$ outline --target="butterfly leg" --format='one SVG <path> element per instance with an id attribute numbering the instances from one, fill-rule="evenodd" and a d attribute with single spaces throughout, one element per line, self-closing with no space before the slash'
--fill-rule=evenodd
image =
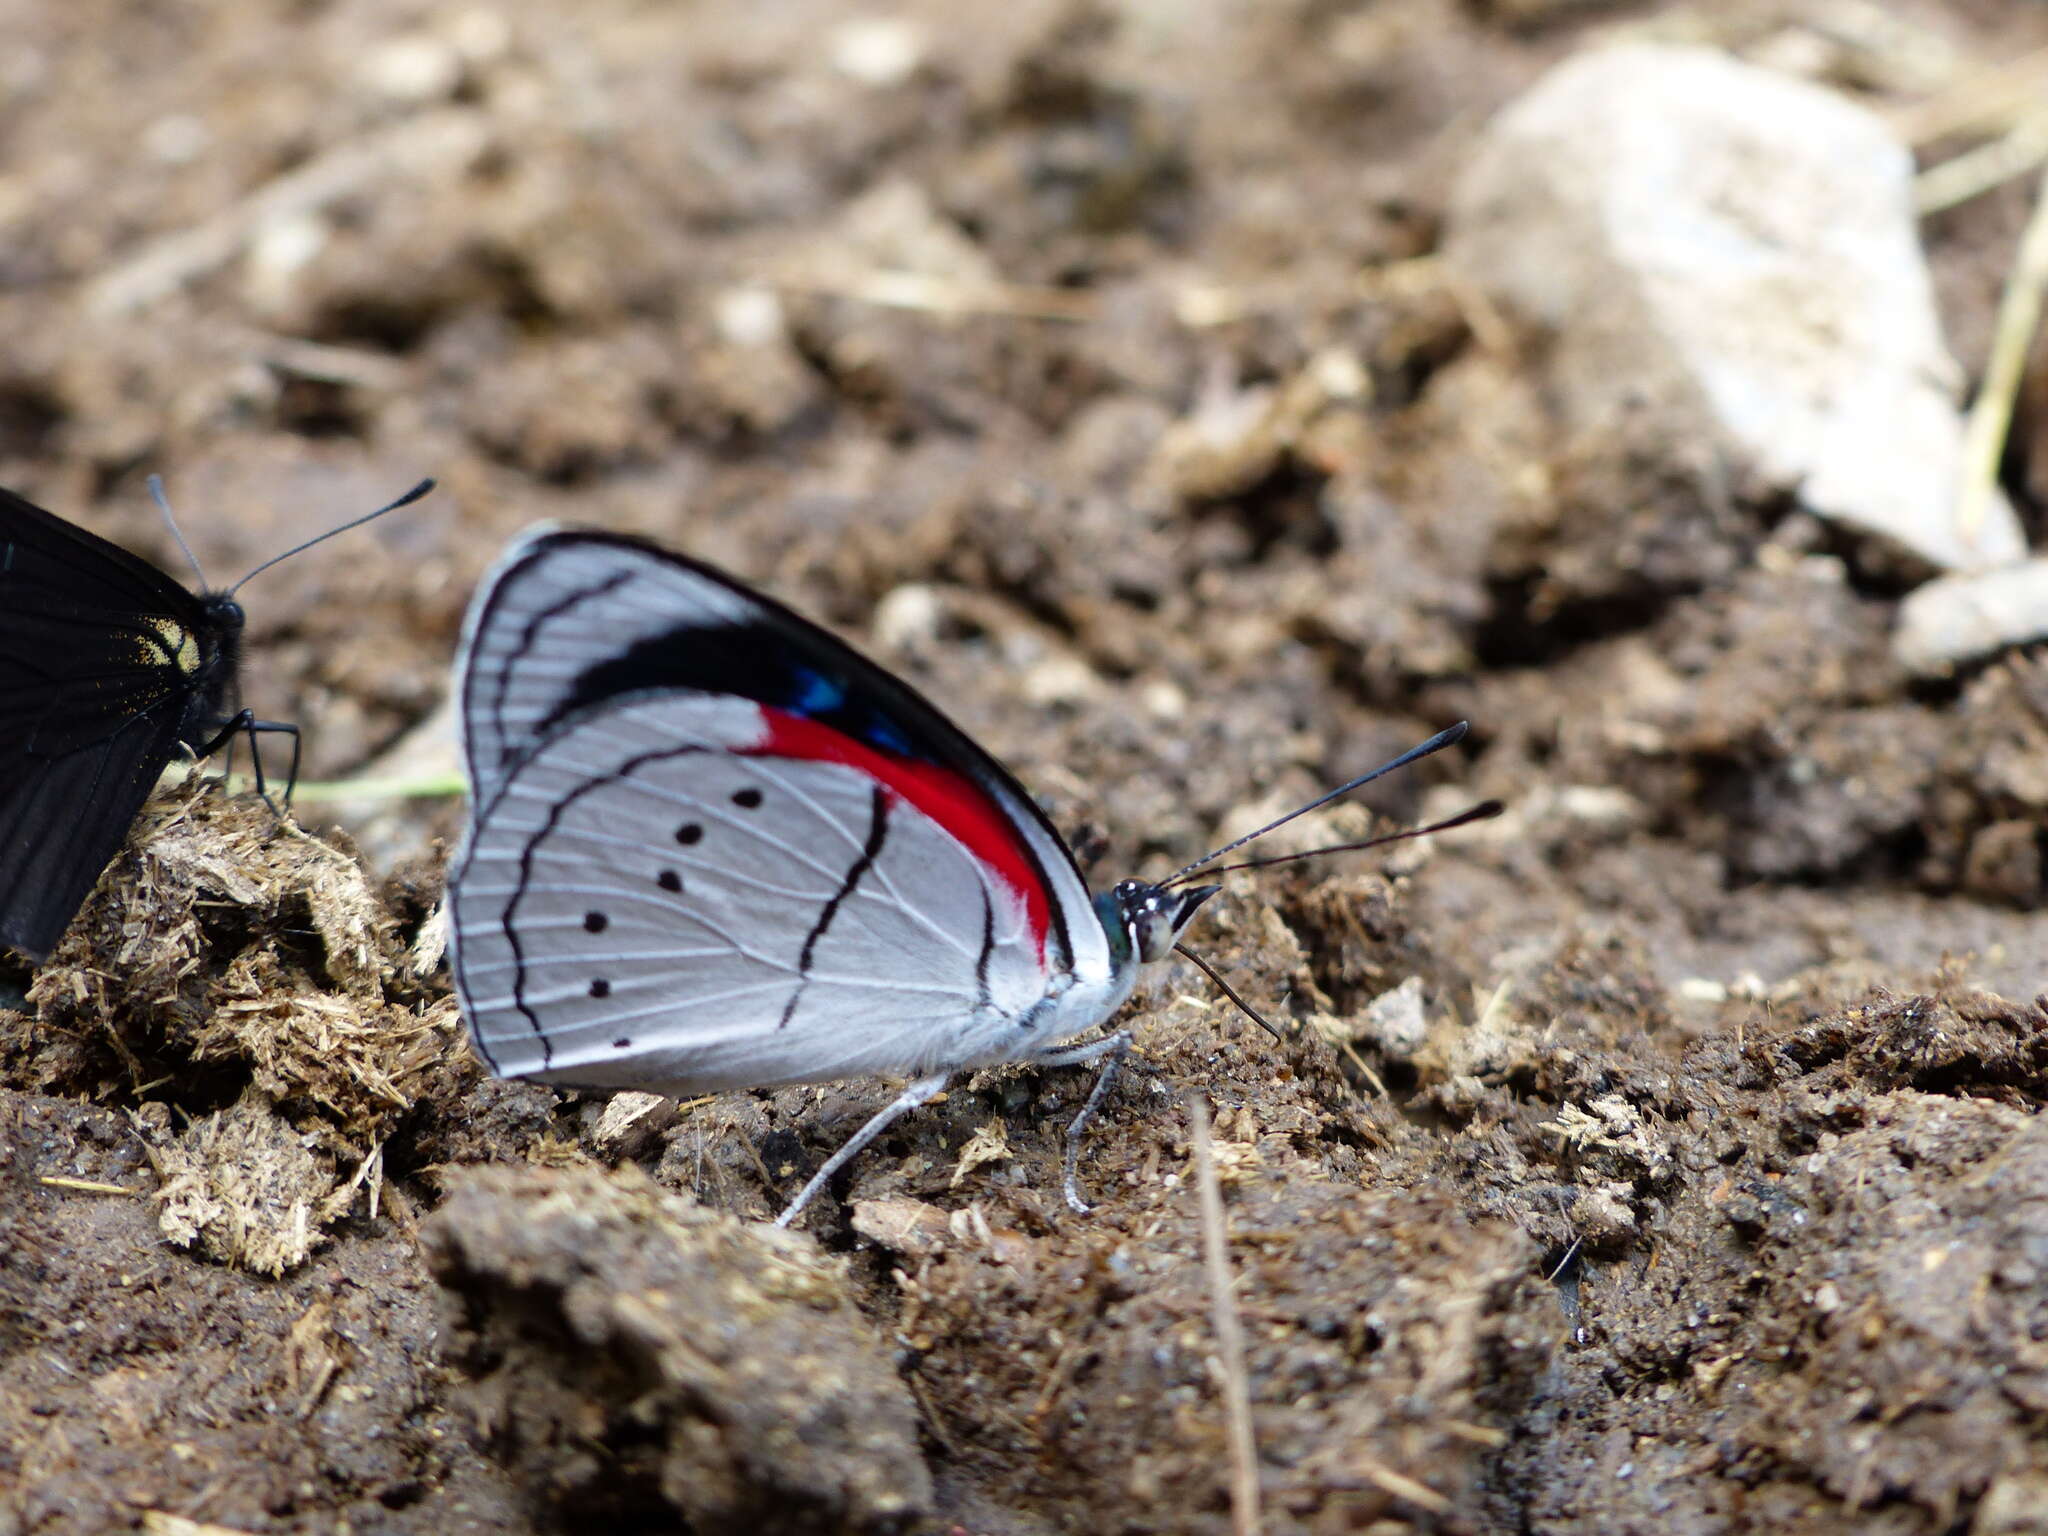
<path id="1" fill-rule="evenodd" d="M 294 723 L 278 722 L 251 718 L 244 723 L 243 732 L 249 737 L 258 792 L 268 801 L 256 738 L 258 734 L 275 734 L 288 735 L 291 739 L 290 761 L 283 796 L 284 805 L 289 806 L 299 775 L 301 758 L 302 738 L 299 726 Z"/>
<path id="2" fill-rule="evenodd" d="M 288 734 L 292 740 L 291 760 L 284 796 L 288 806 L 299 773 L 302 739 L 299 727 L 295 724 L 257 719 L 250 710 L 244 709 L 228 720 L 217 734 L 197 750 L 197 756 L 203 759 L 225 746 L 231 754 L 235 738 L 245 735 L 249 738 L 256 791 L 279 817 L 283 814 L 269 796 L 260 749 L 256 739 L 259 734 Z"/>
<path id="3" fill-rule="evenodd" d="M 938 1073 L 912 1081 L 894 1101 L 872 1117 L 859 1131 L 835 1152 L 808 1182 L 775 1222 L 776 1227 L 786 1228 L 814 1196 L 843 1167 L 874 1140 L 900 1116 L 927 1103 L 946 1086 L 950 1073 Z"/>
<path id="4" fill-rule="evenodd" d="M 1079 1194 L 1077 1176 L 1081 1139 L 1118 1076 L 1125 1058 L 1134 1042 L 1130 1031 L 1118 1031 L 1101 1039 L 1077 1046 L 1049 1051 L 1032 1058 L 1032 1065 L 1062 1067 L 1107 1057 L 1087 1100 L 1066 1131 L 1063 1165 L 1063 1189 L 1068 1206 L 1079 1214 L 1088 1214 L 1092 1208 Z"/>

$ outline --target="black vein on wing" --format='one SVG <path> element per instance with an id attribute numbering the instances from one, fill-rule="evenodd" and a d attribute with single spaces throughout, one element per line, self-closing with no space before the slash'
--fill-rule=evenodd
<path id="1" fill-rule="evenodd" d="M 887 838 L 889 793 L 878 784 L 872 791 L 870 828 L 861 853 L 850 867 L 840 887 L 826 903 L 806 938 L 799 957 L 799 979 L 786 1004 L 777 1029 L 787 1028 L 808 982 L 817 946 L 829 928 L 841 905 L 852 894 L 862 878 L 877 861 Z"/>
<path id="2" fill-rule="evenodd" d="M 984 908 L 983 934 L 976 966 L 977 1008 L 989 1008 L 993 1002 L 989 982 L 989 968 L 995 941 L 994 914 L 993 905 L 986 883 L 978 885 Z"/>
<path id="3" fill-rule="evenodd" d="M 878 867 L 873 871 L 874 877 L 888 897 L 904 914 L 921 925 L 936 938 L 956 949 L 965 957 L 970 951 L 959 935 L 939 922 L 922 905 L 905 897 L 886 867 Z M 798 779 L 775 771 L 775 763 L 802 761 L 763 757 L 752 760 L 765 780 L 796 801 L 805 805 L 836 830 L 846 832 L 845 820 L 818 800 Z M 972 858 L 963 848 L 962 855 Z M 846 840 L 852 841 L 849 831 Z"/>
<path id="4" fill-rule="evenodd" d="M 500 922 L 514 960 L 513 1005 L 527 1020 L 541 1048 L 543 1069 L 553 1061 L 546 1029 L 525 995 L 528 965 L 514 918 L 533 881 L 533 866 L 542 843 L 546 841 L 566 814 L 582 797 L 626 778 L 648 763 L 690 755 L 705 754 L 720 750 L 699 745 L 679 747 L 667 747 L 637 755 L 603 776 L 593 777 L 553 803 L 542 826 L 529 837 L 519 855 L 519 876 L 515 894 L 506 905 Z"/>
<path id="5" fill-rule="evenodd" d="M 505 709 L 512 677 L 519 664 L 536 646 L 541 628 L 564 613 L 591 599 L 605 596 L 634 579 L 632 572 L 617 572 L 602 581 L 581 587 L 530 616 L 522 628 L 517 643 L 499 660 L 490 717 L 496 735 L 500 762 L 492 766 L 502 768 L 511 754 L 506 745 L 509 735 L 504 724 Z M 480 640 L 489 624 L 479 626 L 478 635 Z M 499 587 L 504 590 L 506 583 L 501 580 Z"/>

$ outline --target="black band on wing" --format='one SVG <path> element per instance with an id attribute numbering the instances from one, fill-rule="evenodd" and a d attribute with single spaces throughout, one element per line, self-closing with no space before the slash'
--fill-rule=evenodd
<path id="1" fill-rule="evenodd" d="M 759 618 L 684 624 L 637 641 L 621 653 L 589 666 L 565 689 L 533 735 L 541 738 L 573 714 L 627 694 L 676 688 L 736 696 L 826 725 L 878 751 L 942 766 L 990 795 L 1006 817 L 1029 816 L 1054 848 L 1066 852 L 1065 840 L 1019 782 L 920 693 L 816 624 L 716 569 L 631 536 L 584 531 L 553 534 L 535 547 L 538 560 L 553 541 L 602 543 L 626 548 L 692 572 L 741 597 Z M 1036 839 L 1019 836 L 1019 852 L 1048 896 L 1049 944 L 1060 970 L 1071 969 L 1075 954 L 1072 930 Z M 1085 893 L 1086 883 L 1068 853 L 1066 862 L 1077 886 Z"/>

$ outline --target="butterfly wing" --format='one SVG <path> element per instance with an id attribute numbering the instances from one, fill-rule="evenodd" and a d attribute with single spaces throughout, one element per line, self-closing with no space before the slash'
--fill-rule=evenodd
<path id="1" fill-rule="evenodd" d="M 521 762 L 475 831 L 450 896 L 456 972 L 479 1048 L 497 1072 L 586 1086 L 658 1088 L 672 1094 L 910 1070 L 1023 1054 L 1058 1020 L 1042 1005 L 1048 977 L 1022 896 L 913 803 L 855 764 L 756 755 L 769 727 L 750 701 L 690 693 L 641 697 L 580 718 Z"/>
<path id="2" fill-rule="evenodd" d="M 28 772 L 8 779 L 0 795 L 0 941 L 38 962 L 47 959 L 119 846 L 178 743 L 177 716 L 165 710 L 133 717 L 98 742 L 60 757 L 31 762 Z"/>
<path id="3" fill-rule="evenodd" d="M 1111 967 L 1108 947 L 1086 886 L 1061 836 L 1014 778 L 913 689 L 814 624 L 711 567 L 621 535 L 541 529 L 520 540 L 485 584 L 467 617 L 461 663 L 461 723 L 474 805 L 487 813 L 516 761 L 576 712 L 648 690 L 684 689 L 747 699 L 926 773 L 965 813 L 952 821 L 978 853 L 1011 871 L 1029 895 L 1054 970 L 1095 977 Z"/>
<path id="4" fill-rule="evenodd" d="M 213 681 L 221 646 L 200 599 L 136 556 L 0 489 L 0 940 L 39 961 L 53 948 L 112 855 L 177 745 L 225 683 Z"/>
<path id="5" fill-rule="evenodd" d="M 479 1048 L 497 1071 L 580 1085 L 657 1087 L 672 1093 L 945 1068 L 1024 1056 L 1103 1017 L 1128 988 L 1066 847 L 1014 780 L 916 694 L 821 630 L 713 570 L 613 535 L 543 532 L 520 543 L 473 605 L 466 632 L 461 715 L 473 784 L 473 830 L 449 895 L 456 977 Z"/>

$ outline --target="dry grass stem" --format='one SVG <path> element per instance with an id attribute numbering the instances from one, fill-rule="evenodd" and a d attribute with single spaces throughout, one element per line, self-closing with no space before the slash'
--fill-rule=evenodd
<path id="1" fill-rule="evenodd" d="M 197 1521 L 160 1510 L 143 1510 L 141 1517 L 141 1528 L 146 1536 L 249 1536 L 245 1531 L 208 1522 Z"/>
<path id="2" fill-rule="evenodd" d="M 1435 1514 L 1447 1513 L 1452 1506 L 1449 1500 L 1425 1484 L 1377 1463 L 1365 1462 L 1358 1466 L 1359 1474 L 1387 1493 Z"/>
<path id="3" fill-rule="evenodd" d="M 1978 71 L 1892 115 L 1893 128 L 1908 145 L 1921 146 L 1955 133 L 1996 131 L 2034 113 L 2048 88 L 2048 48 L 2039 48 L 1992 68 Z"/>
<path id="4" fill-rule="evenodd" d="M 87 1193 L 118 1195 L 133 1195 L 139 1192 L 114 1184 L 65 1176 L 39 1176 L 38 1181 L 43 1186 Z"/>
<path id="5" fill-rule="evenodd" d="M 1213 1148 L 1207 1101 L 1195 1093 L 1188 1101 L 1202 1224 L 1205 1262 L 1211 1294 L 1213 1325 L 1217 1342 L 1216 1364 L 1224 1399 L 1231 1468 L 1232 1525 L 1234 1536 L 1256 1536 L 1260 1523 L 1258 1471 L 1250 1408 L 1244 1337 L 1235 1301 L 1228 1254 L 1226 1221 Z"/>
<path id="6" fill-rule="evenodd" d="M 453 108 L 409 118 L 336 146 L 192 226 L 149 242 L 131 259 L 96 278 L 85 290 L 86 312 L 101 318 L 114 318 L 143 309 L 191 282 L 230 263 L 263 231 L 326 208 L 369 187 L 398 179 L 444 180 L 471 162 L 489 142 L 483 114 L 470 109 Z"/>
<path id="7" fill-rule="evenodd" d="M 1915 206 L 1923 218 L 1966 202 L 2036 168 L 2048 160 L 2048 112 L 2036 111 L 2020 120 L 2004 135 L 1931 167 L 1917 178 L 1914 185 Z"/>
<path id="8" fill-rule="evenodd" d="M 997 283 L 968 283 L 907 271 L 869 270 L 828 277 L 782 275 L 771 280 L 774 286 L 790 291 L 847 299 L 880 307 L 958 317 L 984 315 L 1073 323 L 1094 320 L 1099 309 L 1094 295 L 1076 290 Z"/>
<path id="9" fill-rule="evenodd" d="M 1982 385 L 1968 417 L 1955 515 L 1959 534 L 1966 542 L 1974 538 L 1996 489 L 1997 476 L 2017 392 L 2041 314 L 2044 288 L 2048 288 L 2048 177 L 2044 177 L 2002 296 Z"/>

